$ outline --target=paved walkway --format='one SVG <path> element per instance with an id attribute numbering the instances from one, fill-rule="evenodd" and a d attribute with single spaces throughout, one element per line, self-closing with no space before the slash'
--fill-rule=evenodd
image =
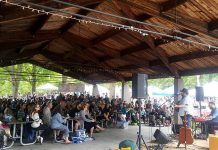
<path id="1" fill-rule="evenodd" d="M 94 141 L 90 141 L 85 143 L 79 144 L 71 144 L 67 145 L 50 142 L 44 142 L 43 145 L 37 144 L 29 146 L 20 146 L 17 144 L 11 149 L 14 150 L 62 150 L 60 149 L 66 150 L 70 150 L 74 149 L 81 150 L 107 150 L 111 149 L 118 148 L 119 143 L 123 140 L 128 139 L 136 141 L 137 134 L 138 128 L 137 126 L 129 126 L 129 128 L 127 129 L 117 129 L 115 128 L 107 129 L 101 133 L 95 133 L 96 140 Z M 152 128 L 152 129 L 148 127 L 142 126 L 142 130 L 143 136 L 146 142 L 153 140 L 154 140 L 153 134 L 156 128 Z M 168 145 L 170 146 L 166 146 L 165 149 L 169 150 L 173 149 L 172 150 L 176 149 L 176 146 L 177 142 L 173 142 Z M 199 144 L 200 143 L 204 148 L 202 149 L 208 149 L 204 147 L 208 147 L 208 142 L 206 141 L 201 141 L 197 143 L 198 146 Z M 166 134 L 170 133 L 170 128 L 165 127 L 160 129 Z M 197 149 L 201 149 L 201 147 L 195 146 L 190 146 L 191 150 L 193 147 Z M 195 144 L 196 145 L 196 141 Z"/>

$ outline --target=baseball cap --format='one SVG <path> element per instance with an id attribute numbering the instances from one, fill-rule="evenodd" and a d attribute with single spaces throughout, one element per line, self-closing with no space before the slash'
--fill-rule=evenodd
<path id="1" fill-rule="evenodd" d="M 180 91 L 180 92 L 188 94 L 188 92 L 189 94 L 188 89 L 184 88 L 181 90 Z"/>

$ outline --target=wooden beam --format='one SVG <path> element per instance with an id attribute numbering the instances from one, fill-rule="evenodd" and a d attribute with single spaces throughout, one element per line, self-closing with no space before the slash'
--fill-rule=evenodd
<path id="1" fill-rule="evenodd" d="M 77 53 L 79 53 L 89 59 L 89 61 L 91 61 L 100 66 L 104 68 L 109 72 L 107 73 L 111 75 L 115 78 L 114 79 L 121 81 L 125 81 L 124 80 L 119 74 L 119 76 L 112 72 L 114 71 L 110 68 L 110 67 L 105 64 L 100 62 L 92 53 L 88 53 L 85 51 L 85 47 L 90 47 L 91 42 L 84 38 L 78 36 L 72 33 L 70 33 L 68 32 L 64 37 L 65 41 L 72 45 L 74 47 L 75 45 L 79 45 L 81 48 L 81 50 L 78 49 Z M 67 38 L 66 36 L 67 34 Z"/>
<path id="2" fill-rule="evenodd" d="M 47 40 L 46 42 L 42 43 L 39 47 L 32 49 L 25 50 L 25 47 L 24 47 L 20 50 L 22 50 L 22 52 L 18 51 L 9 51 L 9 52 L 8 54 L 6 50 L 5 53 L 6 51 L 5 55 L 4 52 L 1 52 L 1 54 L 0 59 L 3 60 L 11 60 L 15 61 L 17 60 L 30 58 L 37 54 L 38 54 L 44 49 L 48 42 Z"/>
<path id="3" fill-rule="evenodd" d="M 198 51 L 196 52 L 195 52 L 184 54 L 172 56 L 168 58 L 169 62 L 169 63 L 173 63 L 185 61 L 190 60 L 202 58 L 207 57 L 218 55 L 218 53 L 216 50 L 215 52 L 211 51 Z M 156 66 L 164 64 L 160 61 L 162 60 L 157 59 L 159 60 L 154 60 L 149 62 L 149 66 Z"/>
<path id="4" fill-rule="evenodd" d="M 39 31 L 37 36 L 33 36 L 30 32 L 23 31 L 9 32 L 1 31 L 0 34 L 0 43 L 8 43 L 6 42 L 10 43 L 11 41 L 11 43 L 15 42 L 16 44 L 16 42 L 27 41 L 37 42 L 38 40 L 38 42 L 46 40 L 51 40 L 59 37 L 60 33 L 56 30 L 41 30 L 43 31 Z"/>
<path id="5" fill-rule="evenodd" d="M 92 41 L 93 45 L 94 46 L 98 44 L 98 43 L 102 43 L 101 42 L 106 40 L 124 31 L 120 30 L 117 30 L 113 29 L 111 30 L 110 30 L 104 33 L 96 38 Z"/>
<path id="6" fill-rule="evenodd" d="M 60 29 L 61 34 L 64 34 L 66 32 L 78 22 L 77 20 L 69 19 L 69 21 L 64 24 Z M 85 16 L 90 12 L 90 11 L 82 9 L 76 14 L 79 14 Z M 100 3 L 93 3 L 95 4 L 87 5 L 86 7 L 91 9 L 95 9 L 99 4 Z M 81 17 L 77 17 L 79 19 L 83 19 Z M 75 15 L 71 16 L 74 17 L 74 16 Z"/>
<path id="7" fill-rule="evenodd" d="M 168 59 L 164 51 L 161 47 L 157 47 L 155 46 L 153 38 L 149 36 L 146 37 L 147 45 L 148 43 L 151 49 L 151 51 L 150 51 L 153 55 L 158 57 L 169 70 L 176 78 L 179 78 L 180 76 L 176 68 L 170 64 Z"/>
<path id="8" fill-rule="evenodd" d="M 23 11 L 23 9 L 16 6 L 6 6 L 0 9 L 0 14 L 2 14 L 3 18 L 4 19 L 0 19 L 0 24 L 3 23 L 7 23 L 17 21 L 19 20 L 31 18 L 44 15 L 43 13 L 32 12 L 31 10 L 25 9 Z M 57 3 L 55 3 L 51 1 L 47 0 L 48 1 L 42 0 L 38 0 L 40 1 L 33 2 L 37 4 L 42 4 L 42 5 L 51 7 L 59 9 L 62 9 L 70 7 L 69 5 L 65 5 Z M 79 5 L 84 6 L 100 3 L 104 1 L 105 0 L 89 0 L 83 1 L 85 0 L 74 0 L 73 2 Z M 72 3 L 72 0 L 65 0 L 65 2 L 69 2 Z"/>
<path id="9" fill-rule="evenodd" d="M 0 32 L 0 51 L 3 51 L 11 49 L 18 49 L 24 47 L 24 46 L 40 42 L 44 42 L 52 40 L 57 38 L 58 36 L 59 38 L 59 33 L 57 32 L 50 31 L 45 30 L 43 31 L 39 31 L 37 36 L 35 37 L 30 34 L 32 33 L 22 32 L 10 32 L 8 33 L 4 32 Z"/>
<path id="10" fill-rule="evenodd" d="M 60 68 L 54 65 L 50 65 L 39 62 L 38 62 L 35 60 L 29 60 L 28 62 L 30 63 L 46 69 L 51 70 L 64 75 L 67 76 L 77 79 L 81 81 L 83 81 L 90 84 L 93 84 L 93 82 L 85 79 L 85 78 L 82 77 L 85 76 L 84 74 L 76 72 L 73 72 L 69 70 L 64 68 Z M 68 71 L 65 71 L 66 70 Z"/>
<path id="11" fill-rule="evenodd" d="M 212 21 L 208 23 L 208 29 L 210 32 L 215 30 L 218 29 L 218 19 L 214 20 L 212 20 Z"/>
<path id="12" fill-rule="evenodd" d="M 17 60 L 0 60 L 0 67 L 5 67 L 19 64 L 27 63 L 28 61 L 28 59 L 21 59 Z"/>
<path id="13" fill-rule="evenodd" d="M 92 43 L 92 42 L 84 38 L 80 37 L 79 36 L 72 33 L 67 33 L 65 37 L 63 38 L 69 43 L 78 42 L 75 44 L 79 44 L 82 48 L 79 51 L 83 53 L 83 56 L 85 52 L 85 55 L 87 58 L 88 56 L 86 56 L 86 49 L 87 48 L 89 48 Z M 143 66 L 148 66 L 148 62 L 146 61 L 140 61 L 136 58 L 132 56 L 128 56 L 124 55 L 123 54 L 122 59 L 128 62 L 136 63 L 137 65 L 143 67 L 141 66 L 145 67 Z M 119 58 L 121 57 L 119 53 L 116 54 L 112 51 L 116 51 L 106 46 L 101 46 L 101 50 L 106 52 L 103 52 L 108 55 L 109 55 L 109 57 L 114 59 L 115 58 Z M 97 59 L 97 60 L 93 58 L 92 61 L 95 60 L 95 62 L 93 63 L 104 65 L 105 68 L 104 62 L 106 62 L 102 59 Z M 76 46 L 74 45 L 73 45 L 74 47 Z M 85 49 L 84 47 L 85 47 L 86 47 Z M 109 54 L 110 53 L 112 54 Z"/>
<path id="14" fill-rule="evenodd" d="M 160 8 L 162 9 L 160 9 L 162 13 L 163 12 L 170 10 L 179 6 L 182 5 L 188 1 L 186 0 L 169 0 L 161 4 Z"/>
<path id="15" fill-rule="evenodd" d="M 205 68 L 198 68 L 190 70 L 186 70 L 180 71 L 180 75 L 183 76 L 199 75 L 203 74 L 207 74 L 218 73 L 218 67 L 209 67 Z"/>
<path id="16" fill-rule="evenodd" d="M 170 22 L 173 24 L 179 25 L 181 27 L 191 31 L 195 32 L 199 34 L 203 34 L 211 37 L 216 39 L 218 36 L 217 34 L 213 33 L 208 33 L 208 23 L 202 21 L 198 19 L 182 14 L 178 12 L 176 18 L 175 15 L 171 13 L 163 12 L 161 14 L 161 9 L 156 3 L 156 6 L 143 5 L 132 2 L 130 1 L 120 0 L 124 6 L 125 5 L 142 10 L 148 14 L 154 17 L 158 17 L 159 18 Z M 143 1 L 143 4 L 146 3 L 148 3 Z M 155 5 L 154 3 L 153 5 Z"/>
<path id="17" fill-rule="evenodd" d="M 63 57 L 54 53 L 47 51 L 42 51 L 41 54 L 52 61 L 52 62 L 56 62 L 55 63 L 62 66 L 62 64 L 63 63 L 60 63 L 64 61 Z M 101 70 L 104 70 L 98 73 L 98 74 L 103 76 L 108 77 L 108 78 L 117 80 L 114 75 L 115 74 L 110 73 L 115 71 L 112 70 L 104 69 L 101 68 L 103 67 L 98 68 Z M 73 67 L 74 70 L 79 71 L 76 67 Z M 84 75 L 83 78 L 87 78 L 88 76 L 89 75 Z M 85 55 L 79 51 L 80 52 L 76 52 L 79 53 L 83 56 Z M 95 59 L 92 55 L 90 59 Z M 98 61 L 96 60 L 92 61 L 96 63 L 95 61 Z M 71 69 L 71 67 L 69 68 L 65 68 L 67 69 Z M 95 67 L 94 69 L 96 69 Z M 107 73 L 104 73 L 105 72 Z"/>
<path id="18" fill-rule="evenodd" d="M 164 64 L 175 77 L 179 77 L 178 70 L 177 72 L 176 68 L 170 65 L 166 56 L 166 55 L 163 50 L 159 50 L 161 49 L 160 47 L 156 47 L 156 46 L 152 37 L 148 36 L 147 35 L 146 40 L 143 41 L 150 47 L 150 50 L 149 50 L 153 55 L 158 57 Z M 118 2 L 114 0 L 114 1 L 118 8 L 120 5 L 120 9 L 121 9 L 124 16 L 129 18 L 134 19 L 135 17 L 129 6 L 125 6 L 120 3 L 116 3 Z M 144 26 L 136 24 L 135 26 L 140 28 Z M 130 22 L 129 23 L 129 24 L 134 26 L 134 23 Z M 145 39 L 143 36 L 142 39 Z M 144 48 L 147 49 L 147 48 L 148 47 Z M 136 64 L 138 64 L 137 62 Z"/>
<path id="19" fill-rule="evenodd" d="M 35 37 L 38 32 L 39 31 L 40 31 L 43 26 L 44 26 L 51 16 L 50 14 L 48 15 L 45 14 L 39 17 L 41 18 L 35 23 L 31 29 L 32 36 L 33 34 Z"/>
<path id="20" fill-rule="evenodd" d="M 132 54 L 137 52 L 144 51 L 148 51 L 148 53 L 150 48 L 149 46 L 146 42 L 142 42 L 137 45 L 121 50 L 120 55 L 121 56 L 115 57 L 105 56 L 101 58 L 100 59 L 101 62 L 108 61 L 114 59 L 123 58 L 124 56 Z M 164 44 L 170 43 L 178 40 L 179 39 L 175 39 L 164 37 L 163 38 L 154 40 L 155 46 L 160 46 Z M 181 37 L 182 38 L 186 38 L 190 36 L 186 35 L 182 35 L 174 33 L 170 35 L 172 36 L 176 35 Z M 196 33 L 188 30 L 182 30 L 183 33 L 183 31 L 190 34 L 194 36 L 194 35 L 198 35 Z"/>

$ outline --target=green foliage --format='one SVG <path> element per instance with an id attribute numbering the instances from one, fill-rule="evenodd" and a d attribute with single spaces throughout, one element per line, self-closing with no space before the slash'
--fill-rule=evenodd
<path id="1" fill-rule="evenodd" d="M 51 83 L 55 85 L 55 86 L 59 86 L 62 80 L 62 75 L 56 72 L 45 69 L 41 67 L 36 66 L 35 68 L 36 86 L 39 86 L 47 83 Z M 17 73 L 18 76 L 21 76 L 19 87 L 19 92 L 21 95 L 26 94 L 30 92 L 31 94 L 32 84 L 32 83 L 34 79 L 33 69 L 33 65 L 31 64 L 23 64 L 23 68 L 22 71 Z M 0 96 L 12 95 L 12 80 L 9 74 L 10 72 L 11 74 L 11 67 L 7 67 L 8 71 L 6 71 L 6 68 L 0 68 L 0 85 L 1 83 L 0 90 Z M 68 77 L 67 79 L 67 83 L 81 83 L 81 81 Z M 15 65 L 15 70 L 17 67 L 17 65 Z"/>
<path id="2" fill-rule="evenodd" d="M 148 85 L 159 87 L 160 89 L 164 89 L 168 87 L 173 86 L 174 82 L 174 79 L 172 78 L 163 78 L 159 79 L 149 79 L 148 81 Z"/>
<path id="3" fill-rule="evenodd" d="M 55 85 L 55 86 L 59 86 L 62 82 L 62 75 L 53 71 L 48 70 L 37 66 L 34 68 L 32 64 L 23 64 L 23 67 L 22 72 L 19 72 L 16 74 L 21 76 L 19 87 L 19 93 L 22 95 L 26 94 L 30 92 L 31 92 L 32 86 L 32 81 L 34 80 L 34 76 L 33 72 L 34 72 L 33 68 L 35 69 L 36 85 L 37 86 L 39 86 L 47 83 L 51 83 Z M 10 75 L 9 75 L 11 67 L 8 67 L 9 71 L 6 71 L 6 68 L 0 68 L 0 85 L 1 83 L 0 90 L 0 96 L 3 96 L 12 95 L 12 80 Z M 156 86 L 162 89 L 169 88 L 167 87 L 173 86 L 174 82 L 174 78 L 163 78 L 159 79 L 149 79 L 148 81 L 148 85 L 155 86 Z M 189 89 L 194 88 L 197 84 L 197 77 L 195 76 L 185 76 L 187 77 L 182 77 L 184 83 L 184 87 L 189 88 Z M 202 86 L 203 84 L 213 81 L 218 81 L 218 74 L 207 74 L 205 75 L 201 75 L 199 79 Z M 67 83 L 82 83 L 84 82 L 68 77 L 67 78 Z M 122 85 L 121 82 L 116 82 L 116 85 Z M 127 83 L 131 86 L 131 80 Z M 108 85 L 107 84 L 103 84 L 103 86 L 108 87 Z M 17 70 L 17 65 L 13 68 Z"/>

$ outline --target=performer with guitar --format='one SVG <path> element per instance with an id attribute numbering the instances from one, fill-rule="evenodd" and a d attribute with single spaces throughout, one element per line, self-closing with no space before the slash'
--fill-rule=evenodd
<path id="1" fill-rule="evenodd" d="M 193 103 L 193 99 L 190 98 L 188 94 L 189 94 L 188 90 L 185 88 L 183 88 L 180 92 L 180 93 L 182 97 L 182 98 L 179 102 L 179 104 L 175 105 L 175 108 L 179 108 L 179 114 L 182 120 L 184 121 L 184 115 L 185 111 L 187 113 L 186 117 L 187 127 L 190 128 L 192 119 L 193 109 L 194 111 Z"/>

